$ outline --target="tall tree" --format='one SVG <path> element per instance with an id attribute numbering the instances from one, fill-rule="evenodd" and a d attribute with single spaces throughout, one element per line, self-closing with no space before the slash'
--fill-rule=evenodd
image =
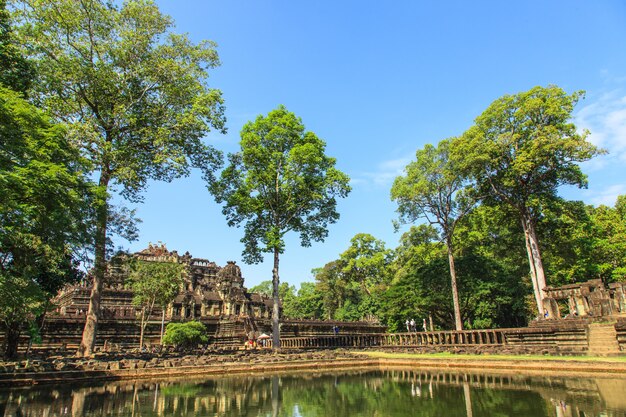
<path id="1" fill-rule="evenodd" d="M 604 282 L 626 282 L 626 195 L 619 195 L 613 208 L 602 205 L 594 208 L 589 208 L 593 222 L 594 227 L 593 258 L 597 271 L 597 276 L 603 279 Z"/>
<path id="2" fill-rule="evenodd" d="M 330 320 L 336 317 L 336 312 L 343 307 L 344 303 L 348 297 L 350 290 L 343 274 L 344 263 L 338 259 L 325 264 L 322 268 L 316 268 L 312 270 L 318 290 L 322 295 L 322 302 L 324 317 Z"/>
<path id="3" fill-rule="evenodd" d="M 245 246 L 243 253 L 244 260 L 249 263 L 262 262 L 264 252 L 273 253 L 273 343 L 275 348 L 280 348 L 279 331 L 279 258 L 285 247 L 284 237 L 289 232 L 299 233 L 302 246 L 307 247 L 314 241 L 323 241 L 328 234 L 327 226 L 340 218 L 336 208 L 338 197 L 346 197 L 350 190 L 348 176 L 335 168 L 335 159 L 325 155 L 325 143 L 312 132 L 306 130 L 301 120 L 282 105 L 265 116 L 261 115 L 244 126 L 241 132 L 240 152 L 229 155 L 229 166 L 223 171 L 220 179 L 212 189 L 218 203 L 224 203 L 223 211 L 230 227 L 245 224 L 243 242 Z"/>
<path id="4" fill-rule="evenodd" d="M 537 231 L 537 222 L 542 211 L 542 204 L 556 197 L 558 187 L 565 184 L 585 187 L 587 181 L 578 164 L 598 154 L 599 150 L 586 140 L 588 132 L 578 133 L 574 124 L 570 122 L 573 109 L 584 93 L 578 92 L 569 95 L 557 86 L 539 87 L 513 95 L 506 95 L 493 102 L 475 121 L 475 125 L 465 133 L 457 148 L 459 159 L 463 161 L 467 170 L 478 182 L 484 192 L 497 202 L 510 205 L 516 212 L 522 225 L 538 312 L 543 316 L 546 280 Z"/>
<path id="5" fill-rule="evenodd" d="M 11 17 L 7 7 L 7 0 L 0 0 L 0 83 L 9 88 L 22 94 L 26 94 L 32 84 L 34 76 L 34 68 L 31 62 L 26 59 L 21 52 L 11 26 Z"/>
<path id="6" fill-rule="evenodd" d="M 384 242 L 367 233 L 358 233 L 350 241 L 350 245 L 345 251 L 341 253 L 338 261 L 342 267 L 341 272 L 341 278 L 346 289 L 346 299 L 341 301 L 344 306 L 339 312 L 337 319 L 346 320 L 378 319 L 378 313 L 379 297 L 389 284 L 390 278 L 388 267 L 391 260 L 391 250 L 387 249 Z"/>
<path id="7" fill-rule="evenodd" d="M 341 253 L 339 259 L 343 266 L 342 271 L 345 280 L 356 283 L 368 297 L 372 295 L 376 288 L 388 283 L 388 274 L 387 267 L 391 258 L 391 251 L 386 248 L 384 242 L 367 233 L 359 233 L 350 240 L 350 246 L 345 251 Z"/>
<path id="8" fill-rule="evenodd" d="M 440 242 L 438 230 L 430 225 L 421 224 L 416 226 L 411 226 L 409 230 L 401 235 L 399 246 L 393 251 L 393 259 L 389 267 L 389 272 L 393 277 L 391 283 L 382 296 L 380 314 L 383 321 L 392 331 L 406 331 L 405 320 L 416 318 L 420 329 L 422 324 L 422 319 L 432 317 L 437 324 L 444 324 L 440 318 L 448 313 L 449 296 L 444 295 L 449 292 L 449 287 L 442 282 L 441 275 L 436 279 L 431 281 L 432 275 L 424 274 L 424 266 L 432 263 L 436 260 L 444 259 L 446 255 L 445 245 Z"/>
<path id="9" fill-rule="evenodd" d="M 410 163 L 405 169 L 405 175 L 396 178 L 391 190 L 391 199 L 397 201 L 400 222 L 411 223 L 421 219 L 425 219 L 440 230 L 442 240 L 445 244 L 447 249 L 455 318 L 455 325 L 457 330 L 462 330 L 463 326 L 460 310 L 457 283 L 457 276 L 454 260 L 454 232 L 459 221 L 475 205 L 476 201 L 471 192 L 471 185 L 466 176 L 450 156 L 450 149 L 456 139 L 449 139 L 440 141 L 437 147 L 427 144 L 423 149 L 416 151 L 416 160 Z"/>
<path id="10" fill-rule="evenodd" d="M 172 302 L 178 293 L 184 281 L 183 276 L 184 266 L 178 263 L 168 262 L 144 261 L 138 259 L 131 262 L 131 268 L 127 283 L 133 291 L 133 304 L 141 308 L 140 341 L 139 346 L 143 347 L 145 329 L 148 321 L 156 306 L 162 308 L 162 330 L 167 305 Z M 163 338 L 163 330 L 160 337 Z"/>
<path id="11" fill-rule="evenodd" d="M 63 126 L 52 123 L 44 113 L 26 102 L 18 93 L 0 86 L 0 194 L 2 201 L 0 205 L 0 320 L 7 335 L 6 356 L 12 356 L 16 353 L 19 334 L 25 323 L 44 311 L 47 302 L 65 282 L 76 280 L 79 276 L 74 260 L 78 250 L 88 244 L 90 235 L 84 219 L 89 218 L 90 186 L 78 153 L 69 143 Z"/>
<path id="12" fill-rule="evenodd" d="M 101 194 L 96 209 L 93 287 L 79 354 L 90 355 L 94 347 L 100 308 L 100 296 L 105 272 L 107 234 L 110 230 L 110 193 L 115 190 L 132 203 L 140 201 L 142 192 L 150 179 L 168 181 L 188 174 L 191 167 L 199 167 L 209 182 L 221 161 L 219 153 L 201 140 L 212 127 L 224 132 L 223 104 L 220 91 L 207 87 L 208 70 L 219 64 L 214 44 L 208 40 L 195 45 L 186 35 L 172 34 L 173 20 L 162 14 L 154 3 L 148 0 L 126 1 L 121 6 L 105 0 L 82 1 L 66 0 L 23 0 L 18 3 L 17 13 L 21 26 L 22 43 L 36 64 L 37 76 L 33 98 L 58 118 L 70 126 L 73 142 L 90 162 L 93 175 L 98 178 Z"/>

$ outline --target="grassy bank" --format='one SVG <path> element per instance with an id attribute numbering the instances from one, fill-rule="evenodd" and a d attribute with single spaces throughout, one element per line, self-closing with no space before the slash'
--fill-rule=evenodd
<path id="1" fill-rule="evenodd" d="M 514 362 L 525 361 L 533 362 L 538 361 L 578 362 L 583 363 L 593 362 L 602 363 L 622 363 L 626 364 L 626 356 L 612 357 L 586 356 L 562 356 L 540 355 L 509 355 L 487 354 L 478 355 L 468 354 L 438 353 L 404 353 L 373 351 L 352 351 L 353 354 L 366 356 L 371 358 L 386 359 L 400 359 L 423 360 L 431 359 L 434 360 L 446 360 L 479 361 L 483 362 L 488 361 L 510 361 Z"/>

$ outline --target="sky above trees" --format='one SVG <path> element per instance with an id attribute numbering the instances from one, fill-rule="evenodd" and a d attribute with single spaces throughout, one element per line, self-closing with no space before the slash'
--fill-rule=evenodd
<path id="1" fill-rule="evenodd" d="M 441 139 L 462 134 L 492 101 L 505 94 L 513 94 L 541 85 L 556 84 L 569 93 L 582 89 L 587 92 L 574 111 L 577 127 L 591 130 L 590 141 L 610 152 L 581 165 L 589 178 L 589 189 L 562 188 L 562 196 L 592 204 L 614 205 L 617 194 L 626 194 L 626 53 L 626 4 L 620 1 L 436 2 L 399 1 L 392 4 L 370 1 L 315 2 L 187 0 L 183 2 L 158 0 L 161 10 L 175 18 L 177 32 L 188 32 L 192 40 L 215 40 L 222 65 L 211 72 L 210 86 L 222 90 L 225 102 L 228 134 L 211 133 L 205 141 L 226 153 L 239 150 L 239 133 L 244 124 L 282 104 L 302 118 L 305 127 L 327 142 L 327 155 L 337 158 L 337 168 L 351 176 L 352 193 L 337 205 L 342 219 L 330 226 L 327 241 L 302 249 L 297 235 L 288 236 L 285 254 L 281 258 L 281 280 L 294 284 L 312 280 L 311 268 L 321 267 L 349 247 L 350 240 L 356 233 L 370 233 L 395 248 L 401 235 L 393 231 L 392 220 L 398 216 L 388 194 L 393 180 L 427 142 L 436 145 Z M 151 183 L 143 203 L 135 206 L 141 220 L 139 241 L 117 243 L 134 252 L 160 240 L 170 248 L 224 264 L 231 259 L 241 265 L 248 288 L 271 278 L 272 256 L 259 265 L 245 266 L 241 260 L 243 230 L 229 229 L 220 209 L 206 189 L 200 173 L 168 183 Z"/>

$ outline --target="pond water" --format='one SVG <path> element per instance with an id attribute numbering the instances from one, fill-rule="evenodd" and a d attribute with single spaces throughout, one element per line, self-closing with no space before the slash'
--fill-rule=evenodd
<path id="1" fill-rule="evenodd" d="M 513 375 L 493 375 L 413 370 L 387 370 L 329 374 L 293 374 L 207 378 L 195 380 L 181 380 L 130 382 L 116 382 L 97 385 L 64 385 L 0 391 L 0 417 L 26 416 L 30 417 L 79 416 L 181 416 L 283 416 L 287 417 L 360 416 L 445 416 L 492 417 L 502 416 L 611 417 L 626 416 L 626 379 L 614 378 L 562 378 Z"/>

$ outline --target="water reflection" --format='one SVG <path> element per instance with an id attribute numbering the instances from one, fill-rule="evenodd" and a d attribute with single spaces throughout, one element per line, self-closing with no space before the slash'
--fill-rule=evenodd
<path id="1" fill-rule="evenodd" d="M 62 386 L 0 391 L 0 417 L 27 416 L 47 417 L 62 416 L 82 417 L 95 416 L 121 416 L 144 417 L 169 416 L 260 416 L 311 417 L 334 416 L 458 416 L 479 417 L 488 416 L 613 417 L 626 416 L 626 379 L 547 378 L 526 376 L 508 376 L 465 373 L 390 370 L 352 373 L 280 375 L 159 382 L 119 382 L 96 386 Z"/>

